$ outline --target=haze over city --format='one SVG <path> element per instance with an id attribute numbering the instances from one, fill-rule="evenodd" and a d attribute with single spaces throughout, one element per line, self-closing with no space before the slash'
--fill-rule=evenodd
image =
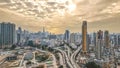
<path id="1" fill-rule="evenodd" d="M 16 24 L 18 28 L 20 26 L 24 29 L 35 32 L 41 31 L 44 25 L 48 32 L 55 33 L 57 34 L 62 33 L 67 29 L 71 30 L 71 32 L 81 32 L 81 25 L 83 20 L 87 20 L 88 22 L 88 32 L 95 32 L 99 30 L 99 29 L 104 30 L 109 30 L 112 34 L 112 32 L 119 33 L 120 31 L 120 21 L 120 1 L 118 0 L 0 0 L 0 22 L 12 22 Z"/>
<path id="2" fill-rule="evenodd" d="M 118 0 L 0 0 L 0 68 L 120 68 L 120 1 Z"/>

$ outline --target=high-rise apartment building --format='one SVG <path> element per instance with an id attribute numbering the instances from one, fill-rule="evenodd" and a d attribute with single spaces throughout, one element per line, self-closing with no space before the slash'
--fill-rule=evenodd
<path id="1" fill-rule="evenodd" d="M 70 39 L 70 31 L 68 30 L 66 30 L 64 36 L 64 40 L 68 43 Z"/>
<path id="2" fill-rule="evenodd" d="M 21 27 L 18 27 L 17 34 L 17 43 L 19 46 L 22 42 L 22 31 Z"/>
<path id="3" fill-rule="evenodd" d="M 94 33 L 93 34 L 93 45 L 96 46 L 96 35 L 98 34 Z"/>
<path id="4" fill-rule="evenodd" d="M 97 38 L 96 45 L 96 55 L 97 59 L 101 59 L 102 53 L 103 49 L 102 51 L 103 41 L 103 31 L 99 30 L 97 33 L 97 37 L 96 40 Z"/>
<path id="5" fill-rule="evenodd" d="M 106 31 L 104 33 L 104 44 L 107 49 L 108 47 L 109 49 L 110 45 L 109 33 L 110 32 Z"/>
<path id="6" fill-rule="evenodd" d="M 75 43 L 76 41 L 75 37 L 75 33 L 71 33 L 70 36 L 70 43 Z"/>
<path id="7" fill-rule="evenodd" d="M 15 24 L 3 22 L 1 23 L 0 24 L 0 48 L 11 47 L 15 42 Z"/>
<path id="8" fill-rule="evenodd" d="M 118 44 L 120 47 L 120 35 L 118 35 Z"/>

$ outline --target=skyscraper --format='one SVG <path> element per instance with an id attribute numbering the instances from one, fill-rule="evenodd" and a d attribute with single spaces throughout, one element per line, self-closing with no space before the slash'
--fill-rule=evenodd
<path id="1" fill-rule="evenodd" d="M 118 44 L 120 47 L 120 35 L 118 35 Z"/>
<path id="2" fill-rule="evenodd" d="M 96 35 L 97 35 L 94 31 L 93 36 L 93 43 L 95 47 L 96 45 Z"/>
<path id="3" fill-rule="evenodd" d="M 88 48 L 86 47 L 87 45 L 87 21 L 83 21 L 82 28 L 82 52 L 85 53 L 88 51 L 86 49 Z"/>
<path id="4" fill-rule="evenodd" d="M 75 33 L 71 33 L 70 36 L 70 43 L 75 43 Z"/>
<path id="5" fill-rule="evenodd" d="M 70 39 L 70 31 L 68 30 L 66 30 L 64 36 L 64 40 L 68 43 Z"/>
<path id="6" fill-rule="evenodd" d="M 15 24 L 9 23 L 8 23 L 2 22 L 4 23 L 0 23 L 0 48 L 11 47 L 15 42 Z"/>
<path id="7" fill-rule="evenodd" d="M 96 43 L 97 41 L 96 48 L 96 55 L 97 59 L 101 59 L 102 53 L 103 40 L 103 31 L 99 30 L 97 34 L 97 39 Z"/>
<path id="8" fill-rule="evenodd" d="M 109 48 L 110 46 L 109 42 L 110 42 L 109 36 L 109 32 L 107 31 L 105 31 L 104 34 L 104 43 L 106 48 Z"/>
<path id="9" fill-rule="evenodd" d="M 21 27 L 18 27 L 17 34 L 17 43 L 19 46 L 22 42 L 22 31 Z"/>
<path id="10" fill-rule="evenodd" d="M 114 42 L 113 42 L 115 46 L 119 45 L 117 43 L 118 39 L 117 41 L 117 36 L 118 35 L 114 34 Z"/>

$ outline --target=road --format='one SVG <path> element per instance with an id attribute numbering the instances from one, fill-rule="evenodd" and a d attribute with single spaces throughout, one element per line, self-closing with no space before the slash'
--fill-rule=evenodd
<path id="1" fill-rule="evenodd" d="M 23 65 L 24 58 L 26 54 L 25 52 L 20 62 L 19 68 L 20 67 L 24 66 Z"/>
<path id="2" fill-rule="evenodd" d="M 5 58 L 4 61 L 3 59 L 0 63 L 0 65 L 6 62 Z"/>
<path id="3" fill-rule="evenodd" d="M 79 68 L 81 67 L 77 64 L 75 58 L 76 60 L 76 56 L 81 50 L 82 46 L 79 46 L 77 50 L 71 55 L 71 62 L 74 68 Z"/>
<path id="4" fill-rule="evenodd" d="M 64 59 L 70 68 L 74 68 L 72 64 L 71 63 L 70 59 L 66 53 L 66 52 L 60 49 L 56 48 L 55 49 L 57 50 L 61 53 L 64 58 Z"/>
<path id="5" fill-rule="evenodd" d="M 68 47 L 65 43 L 65 48 L 67 49 L 67 53 L 68 57 L 70 57 L 72 52 L 71 51 L 70 47 Z"/>
<path id="6" fill-rule="evenodd" d="M 63 65 L 64 68 L 66 68 L 67 65 L 69 66 L 69 68 L 80 68 L 80 66 L 76 63 L 76 58 L 78 54 L 81 50 L 82 49 L 82 46 L 79 46 L 78 49 L 76 51 L 74 51 L 74 53 L 71 52 L 70 48 L 65 44 L 65 48 L 66 48 L 67 52 L 59 48 L 53 48 L 61 53 L 59 53 L 59 57 L 60 57 L 60 64 Z M 53 57 L 53 65 L 54 65 L 54 68 L 57 68 L 56 58 L 55 58 L 55 55 L 49 52 L 38 49 L 37 50 L 41 51 L 41 52 L 47 52 L 47 53 L 50 53 L 52 56 Z M 67 62 L 65 63 L 65 62 Z M 67 63 L 67 64 L 66 64 Z"/>
<path id="7" fill-rule="evenodd" d="M 63 68 L 66 68 L 65 62 L 65 58 L 64 60 L 63 57 L 61 53 L 58 53 L 58 54 L 60 58 L 60 65 L 63 65 Z"/>
<path id="8" fill-rule="evenodd" d="M 66 62 L 70 68 L 80 68 L 80 67 L 76 62 L 76 58 L 77 56 L 80 52 L 82 48 L 82 46 L 79 46 L 77 50 L 75 51 L 73 52 L 75 53 L 72 53 L 70 48 L 65 44 L 65 46 L 66 50 L 63 50 L 59 48 L 54 48 L 59 51 L 63 57 L 63 60 L 66 60 Z M 66 51 L 67 51 L 67 52 L 66 53 Z M 72 54 L 72 55 L 71 56 L 71 54 Z"/>
<path id="9" fill-rule="evenodd" d="M 57 66 L 56 59 L 54 54 L 50 53 L 51 54 L 53 58 L 53 62 L 54 68 L 59 68 Z"/>
<path id="10" fill-rule="evenodd" d="M 117 68 L 120 68 L 120 66 L 117 66 Z"/>
<path id="11" fill-rule="evenodd" d="M 31 61 L 35 63 L 33 64 L 40 64 L 36 62 L 35 55 L 36 52 L 35 51 L 31 53 L 33 53 L 33 59 Z"/>
<path id="12" fill-rule="evenodd" d="M 6 63 L 6 57 L 10 56 L 8 55 L 3 55 L 5 56 L 0 56 L 0 65 L 4 63 L 5 61 Z"/>
<path id="13" fill-rule="evenodd" d="M 53 62 L 54 68 L 58 68 L 56 61 L 55 55 L 50 52 L 41 50 L 42 49 L 38 49 L 36 47 L 36 50 L 38 50 L 38 51 L 51 54 L 53 58 Z"/>

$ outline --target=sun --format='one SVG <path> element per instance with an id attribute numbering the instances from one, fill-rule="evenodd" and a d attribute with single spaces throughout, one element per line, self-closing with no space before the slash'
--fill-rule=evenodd
<path id="1" fill-rule="evenodd" d="M 72 4 L 68 5 L 68 9 L 70 13 L 71 12 L 75 10 L 76 8 L 76 4 Z"/>

